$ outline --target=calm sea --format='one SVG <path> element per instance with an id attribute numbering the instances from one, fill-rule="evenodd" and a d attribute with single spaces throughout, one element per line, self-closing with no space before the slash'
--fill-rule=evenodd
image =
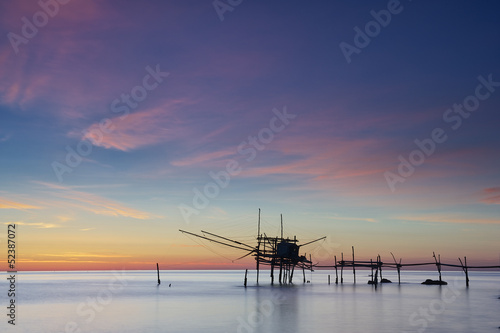
<path id="1" fill-rule="evenodd" d="M 345 272 L 344 284 L 335 285 L 335 275 L 330 271 L 318 271 L 305 274 L 310 283 L 302 284 L 302 272 L 296 273 L 294 284 L 285 286 L 271 286 L 268 272 L 261 272 L 261 286 L 255 286 L 255 272 L 249 273 L 247 289 L 243 287 L 244 271 L 161 271 L 161 285 L 157 286 L 156 271 L 96 271 L 90 272 L 24 272 L 16 274 L 15 326 L 8 323 L 9 318 L 8 275 L 4 272 L 0 289 L 2 313 L 1 332 L 245 332 L 486 332 L 500 332 L 500 272 L 470 272 L 471 285 L 466 289 L 464 273 L 458 272 L 443 272 L 443 279 L 450 283 L 446 286 L 426 286 L 419 283 L 428 278 L 437 278 L 436 271 L 402 271 L 402 285 L 397 284 L 397 273 L 385 270 L 384 277 L 396 283 L 373 286 L 367 284 L 369 271 L 356 271 L 357 284 L 353 285 L 352 272 Z M 332 284 L 328 285 L 328 274 L 331 274 Z"/>

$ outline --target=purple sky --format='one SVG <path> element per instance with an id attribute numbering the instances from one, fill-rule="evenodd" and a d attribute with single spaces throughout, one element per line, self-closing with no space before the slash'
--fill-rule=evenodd
<path id="1" fill-rule="evenodd" d="M 278 225 L 281 212 L 291 236 L 330 236 L 331 255 L 357 247 L 361 256 L 388 255 L 390 250 L 413 258 L 428 257 L 436 250 L 453 260 L 463 255 L 497 264 L 499 257 L 500 160 L 498 126 L 500 118 L 500 5 L 495 1 L 459 1 L 439 3 L 427 1 L 367 1 L 352 3 L 345 1 L 244 1 L 219 15 L 211 1 L 70 1 L 64 4 L 48 0 L 45 12 L 34 0 L 0 3 L 2 41 L 0 45 L 0 222 L 19 224 L 26 244 L 25 265 L 32 268 L 107 267 L 112 264 L 158 262 L 174 267 L 200 267 L 208 262 L 214 267 L 228 261 L 206 252 L 176 230 L 223 229 L 228 225 L 245 225 L 244 236 L 254 236 L 258 207 L 271 225 Z M 425 142 L 421 149 L 415 141 Z"/>

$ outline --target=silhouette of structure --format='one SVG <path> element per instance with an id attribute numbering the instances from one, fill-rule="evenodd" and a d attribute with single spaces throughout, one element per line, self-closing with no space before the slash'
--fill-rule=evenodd
<path id="1" fill-rule="evenodd" d="M 401 281 L 401 271 L 403 267 L 436 265 L 439 276 L 438 280 L 428 279 L 421 284 L 428 284 L 443 285 L 448 284 L 442 280 L 441 270 L 442 266 L 460 268 L 464 271 L 466 279 L 466 286 L 469 286 L 468 269 L 487 269 L 500 268 L 500 266 L 468 266 L 466 256 L 463 261 L 459 258 L 460 265 L 442 263 L 440 257 L 433 252 L 434 262 L 401 264 L 402 258 L 398 262 L 391 252 L 394 263 L 382 262 L 380 255 L 375 260 L 365 261 L 355 260 L 354 245 L 352 249 L 352 260 L 344 260 L 344 254 L 341 252 L 341 260 L 337 260 L 337 256 L 334 256 L 334 265 L 325 265 L 313 264 L 311 256 L 299 255 L 300 248 L 324 239 L 326 236 L 314 240 L 301 245 L 296 237 L 291 238 L 283 236 L 283 220 L 281 215 L 281 235 L 273 237 L 261 233 L 260 226 L 260 208 L 259 211 L 257 238 L 257 246 L 249 245 L 235 240 L 202 230 L 201 235 L 182 230 L 180 232 L 226 246 L 248 252 L 237 260 L 253 255 L 256 261 L 257 283 L 259 282 L 260 265 L 270 266 L 271 283 L 274 283 L 274 269 L 279 267 L 279 275 L 278 280 L 280 284 L 292 283 L 295 267 L 303 270 L 303 282 L 306 283 L 305 270 L 312 271 L 316 268 L 335 268 L 335 283 L 339 284 L 339 269 L 340 271 L 340 283 L 343 283 L 344 268 L 352 268 L 354 283 L 356 283 L 356 267 L 371 269 L 371 280 L 367 282 L 375 286 L 379 283 L 391 283 L 389 279 L 384 279 L 382 275 L 382 268 L 393 268 L 397 270 L 399 285 Z M 245 273 L 245 287 L 246 285 L 248 269 Z M 328 279 L 330 284 L 330 275 Z"/>
<path id="2" fill-rule="evenodd" d="M 421 284 L 434 285 L 446 285 L 447 283 L 442 280 L 441 270 L 442 266 L 457 268 L 462 268 L 465 274 L 466 280 L 466 286 L 469 287 L 469 282 L 470 282 L 468 274 L 469 269 L 500 269 L 500 266 L 468 266 L 466 256 L 463 261 L 459 258 L 460 265 L 443 263 L 441 262 L 440 255 L 436 255 L 433 251 L 433 257 L 436 262 L 414 263 L 402 264 L 400 259 L 398 263 L 391 251 L 394 263 L 390 263 L 382 262 L 380 255 L 378 255 L 376 261 L 360 261 L 354 259 L 354 247 L 352 247 L 352 252 L 353 260 L 343 260 L 343 253 L 341 253 L 341 260 L 337 261 L 336 256 L 334 256 L 334 265 L 314 265 L 314 267 L 323 268 L 334 268 L 336 273 L 336 285 L 339 281 L 338 276 L 338 271 L 340 268 L 340 283 L 343 283 L 343 271 L 345 267 L 352 267 L 354 278 L 354 283 L 356 283 L 356 275 L 355 267 L 359 267 L 371 269 L 371 280 L 367 283 L 375 285 L 379 283 L 388 283 L 392 282 L 382 277 L 382 268 L 396 268 L 398 275 L 398 283 L 401 284 L 401 270 L 403 267 L 424 266 L 435 265 L 439 275 L 439 280 L 434 280 L 428 279 Z"/>
<path id="3" fill-rule="evenodd" d="M 252 254 L 256 259 L 257 283 L 259 282 L 259 274 L 261 265 L 271 266 L 270 273 L 271 283 L 274 283 L 274 272 L 275 268 L 279 268 L 279 275 L 278 280 L 280 284 L 292 283 L 295 269 L 296 268 L 302 269 L 304 283 L 306 282 L 305 277 L 305 270 L 312 271 L 314 266 L 312 262 L 312 258 L 307 259 L 306 255 L 299 255 L 300 248 L 321 240 L 325 239 L 326 236 L 317 239 L 300 245 L 295 235 L 292 239 L 283 237 L 283 220 L 281 215 L 281 233 L 280 237 L 270 237 L 265 234 L 261 234 L 260 225 L 260 208 L 259 210 L 258 229 L 256 238 L 257 242 L 256 246 L 245 244 L 241 242 L 206 231 L 201 231 L 202 235 L 197 234 L 182 230 L 180 232 L 210 241 L 215 243 L 249 252 L 236 260 L 241 259 Z M 246 273 L 245 275 L 245 286 L 246 284 Z"/>

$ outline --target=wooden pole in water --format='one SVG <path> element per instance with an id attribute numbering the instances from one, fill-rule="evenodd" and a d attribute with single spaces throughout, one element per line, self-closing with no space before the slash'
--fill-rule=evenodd
<path id="1" fill-rule="evenodd" d="M 292 283 L 293 279 L 294 269 L 295 265 L 293 265 L 292 268 L 290 276 L 290 283 Z"/>
<path id="2" fill-rule="evenodd" d="M 328 285 L 330 285 L 330 275 L 328 275 Z"/>
<path id="3" fill-rule="evenodd" d="M 306 283 L 305 270 L 304 266 L 303 269 L 303 283 Z"/>
<path id="4" fill-rule="evenodd" d="M 259 207 L 258 220 L 258 230 L 257 239 L 258 241 L 256 259 L 256 264 L 257 276 L 256 281 L 257 279 L 257 285 L 259 282 L 259 266 L 260 262 L 259 258 L 260 248 L 261 239 L 260 234 L 260 215 L 261 211 Z"/>
<path id="5" fill-rule="evenodd" d="M 274 259 L 272 259 L 271 262 L 271 274 L 270 272 L 271 276 L 270 274 L 271 278 L 271 284 L 275 283 L 274 282 Z"/>
<path id="6" fill-rule="evenodd" d="M 465 266 L 466 282 L 466 286 L 469 287 L 469 283 L 468 270 L 466 256 L 464 256 Z"/>
<path id="7" fill-rule="evenodd" d="M 441 270 L 440 259 L 440 255 L 438 255 L 439 259 L 439 261 L 434 252 L 433 251 L 433 256 L 435 260 L 439 275 L 439 281 L 442 282 Z"/>
<path id="8" fill-rule="evenodd" d="M 313 255 L 309 254 L 310 262 L 311 262 L 310 266 L 311 276 L 311 281 L 312 279 L 313 266 L 312 261 L 312 256 Z"/>
<path id="9" fill-rule="evenodd" d="M 338 284 L 338 276 L 337 263 L 336 256 L 334 256 L 335 264 L 335 268 L 336 278 L 335 283 Z"/>
<path id="10" fill-rule="evenodd" d="M 370 259 L 371 265 L 370 264 L 371 268 L 371 281 L 373 285 L 374 272 L 373 274 L 373 261 L 374 260 Z"/>
<path id="11" fill-rule="evenodd" d="M 439 281 L 442 282 L 441 269 L 440 254 L 438 254 L 439 262 Z"/>
<path id="12" fill-rule="evenodd" d="M 466 258 L 464 255 L 465 266 L 464 263 L 463 264 L 460 258 L 457 259 L 461 262 L 462 268 L 466 276 L 466 287 L 469 287 L 468 269 L 467 267 Z"/>
<path id="13" fill-rule="evenodd" d="M 400 261 L 398 265 L 397 264 L 398 278 L 398 284 L 400 284 L 400 277 L 401 263 L 401 259 L 400 257 Z"/>
<path id="14" fill-rule="evenodd" d="M 353 265 L 353 269 L 354 285 L 356 282 L 355 264 L 354 251 L 354 246 L 352 246 L 352 255 Z"/>
<path id="15" fill-rule="evenodd" d="M 391 254 L 396 265 L 397 270 L 398 274 L 398 284 L 400 284 L 400 275 L 401 261 L 401 257 L 400 260 L 399 265 L 397 262 L 395 258 L 395 257 L 391 251 Z"/>
<path id="16" fill-rule="evenodd" d="M 377 260 L 377 262 L 380 274 L 380 280 L 382 281 L 383 278 L 382 273 L 382 266 L 381 257 L 382 256 L 378 255 Z"/>
<path id="17" fill-rule="evenodd" d="M 247 277 L 248 269 L 246 269 L 245 273 L 244 284 L 245 289 L 247 285 Z"/>
<path id="18" fill-rule="evenodd" d="M 160 279 L 159 270 L 159 266 L 157 262 L 157 272 L 158 284 L 159 286 L 161 282 Z"/>
<path id="19" fill-rule="evenodd" d="M 344 265 L 343 252 L 341 254 L 341 284 L 343 284 L 343 269 Z"/>
<path id="20" fill-rule="evenodd" d="M 280 267 L 279 280 L 280 285 L 282 282 L 283 264 L 281 259 L 280 261 Z"/>

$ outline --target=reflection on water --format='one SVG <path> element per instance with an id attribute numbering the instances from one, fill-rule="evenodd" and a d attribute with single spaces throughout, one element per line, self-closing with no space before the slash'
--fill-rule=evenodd
<path id="1" fill-rule="evenodd" d="M 435 276 L 436 272 L 403 272 L 401 286 L 396 283 L 374 286 L 366 284 L 369 272 L 360 271 L 356 286 L 347 276 L 343 285 L 327 284 L 327 271 L 314 272 L 311 284 L 273 285 L 262 282 L 260 286 L 250 283 L 248 288 L 243 287 L 243 271 L 162 271 L 162 285 L 157 285 L 155 271 L 128 271 L 124 272 L 60 272 L 50 273 L 28 272 L 18 274 L 17 323 L 15 329 L 5 321 L 0 324 L 3 332 L 237 332 L 433 332 L 479 332 L 496 331 L 500 324 L 498 316 L 500 309 L 500 272 L 470 272 L 471 287 L 467 290 L 462 272 L 444 272 L 443 278 L 450 283 L 446 286 L 424 286 L 419 283 Z M 397 273 L 385 272 L 383 276 L 397 282 Z M 3 305 L 7 302 L 7 296 L 2 291 L 0 300 Z M 251 276 L 248 281 L 254 281 L 256 276 Z"/>

